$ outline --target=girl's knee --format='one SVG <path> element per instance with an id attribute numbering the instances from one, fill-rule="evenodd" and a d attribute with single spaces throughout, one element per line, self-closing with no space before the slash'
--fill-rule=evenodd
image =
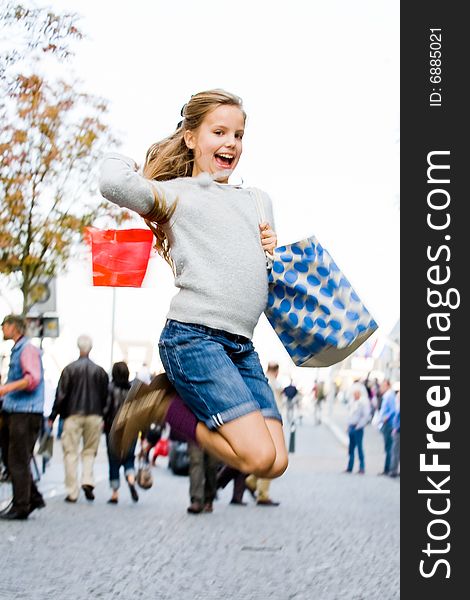
<path id="1" fill-rule="evenodd" d="M 259 477 L 263 477 L 271 479 L 278 478 L 284 473 L 287 468 L 288 464 L 288 459 L 287 454 L 281 457 L 277 456 L 275 460 L 268 469 L 256 473 Z"/>
<path id="2" fill-rule="evenodd" d="M 286 470 L 288 466 L 288 458 L 289 457 L 285 456 L 280 459 L 275 461 L 275 462 L 271 470 L 270 478 L 276 478 L 281 476 Z"/>
<path id="3" fill-rule="evenodd" d="M 274 449 L 268 449 L 258 452 L 252 456 L 248 457 L 246 460 L 246 472 L 252 474 L 257 475 L 261 475 L 266 472 L 270 470 L 275 462 L 276 458 L 276 454 Z"/>

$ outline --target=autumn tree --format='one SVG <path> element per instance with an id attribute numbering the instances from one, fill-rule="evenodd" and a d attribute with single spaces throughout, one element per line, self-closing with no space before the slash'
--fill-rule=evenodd
<path id="1" fill-rule="evenodd" d="M 84 228 L 102 216 L 119 218 L 97 192 L 97 167 L 106 148 L 118 145 L 105 119 L 108 108 L 105 100 L 79 90 L 81 85 L 69 77 L 50 77 L 52 60 L 57 63 L 70 59 L 72 43 L 83 38 L 76 24 L 78 17 L 69 14 L 57 15 L 42 9 L 33 9 L 8 3 L 0 11 L 0 27 L 18 40 L 18 31 L 24 36 L 12 51 L 10 44 L 0 53 L 0 273 L 20 287 L 23 294 L 23 314 L 27 312 L 35 300 L 33 292 L 37 284 L 53 277 L 62 271 L 83 234 Z"/>

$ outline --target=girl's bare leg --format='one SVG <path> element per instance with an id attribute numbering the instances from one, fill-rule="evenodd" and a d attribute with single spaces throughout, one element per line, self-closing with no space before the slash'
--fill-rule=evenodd
<path id="1" fill-rule="evenodd" d="M 287 467 L 287 453 L 281 423 L 274 419 L 266 419 L 257 411 L 243 416 L 222 426 L 216 431 L 209 430 L 203 423 L 199 422 L 197 426 L 196 435 L 198 443 L 225 463 L 245 473 L 252 473 L 261 477 L 272 478 L 280 476 Z"/>
<path id="2" fill-rule="evenodd" d="M 284 433 L 282 425 L 280 421 L 276 419 L 266 419 L 265 421 L 276 449 L 276 458 L 274 463 L 268 472 L 263 475 L 264 478 L 276 478 L 283 474 L 288 465 L 288 454 L 286 446 Z"/>

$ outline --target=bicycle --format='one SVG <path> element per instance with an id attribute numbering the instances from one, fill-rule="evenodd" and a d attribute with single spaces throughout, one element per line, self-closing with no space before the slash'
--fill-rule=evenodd
<path id="1" fill-rule="evenodd" d="M 13 499 L 13 488 L 10 475 L 7 468 L 4 464 L 0 455 L 0 514 L 8 511 L 12 505 Z M 35 458 L 33 455 L 31 462 L 31 469 L 33 478 L 36 483 L 40 478 L 40 472 Z"/>
<path id="2" fill-rule="evenodd" d="M 0 514 L 7 511 L 11 507 L 13 499 L 13 490 L 10 476 L 0 456 Z"/>
<path id="3" fill-rule="evenodd" d="M 12 503 L 13 497 L 13 490 L 10 476 L 7 468 L 3 461 L 1 445 L 0 446 L 0 513 L 7 511 L 10 507 Z M 0 415 L 0 437 L 2 433 L 3 423 L 1 412 Z"/>

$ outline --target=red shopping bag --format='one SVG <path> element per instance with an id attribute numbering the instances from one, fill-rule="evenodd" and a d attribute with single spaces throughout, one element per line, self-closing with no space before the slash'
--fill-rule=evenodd
<path id="1" fill-rule="evenodd" d="M 140 287 L 145 276 L 152 247 L 153 233 L 148 229 L 104 230 L 88 227 L 86 231 L 86 238 L 92 247 L 93 286 L 130 287 Z"/>
<path id="2" fill-rule="evenodd" d="M 167 438 L 161 438 L 157 443 L 155 446 L 153 454 L 153 459 L 155 460 L 157 456 L 168 456 L 169 452 L 169 443 Z"/>

